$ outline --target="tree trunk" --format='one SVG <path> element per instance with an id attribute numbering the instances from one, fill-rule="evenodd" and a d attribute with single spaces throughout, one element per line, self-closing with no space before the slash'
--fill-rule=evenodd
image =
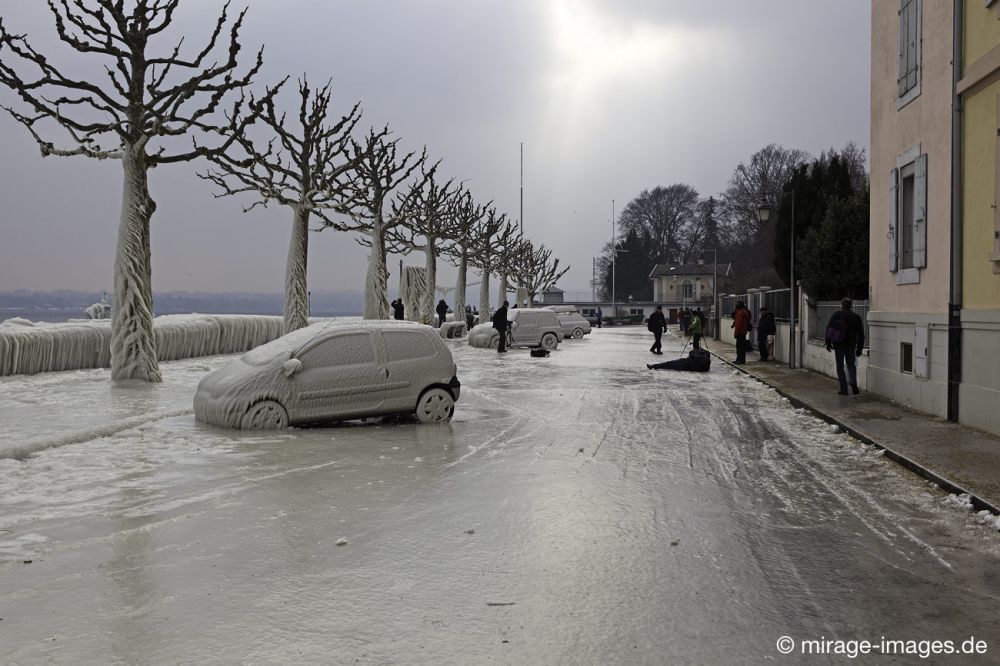
<path id="1" fill-rule="evenodd" d="M 466 299 L 467 263 L 467 257 L 464 249 L 459 260 L 457 280 L 453 307 L 457 321 L 465 317 Z"/>
<path id="2" fill-rule="evenodd" d="M 481 273 L 480 293 L 479 304 L 480 322 L 484 323 L 491 320 L 491 313 L 489 289 L 490 278 L 490 274 L 488 270 L 483 270 Z"/>
<path id="3" fill-rule="evenodd" d="M 499 292 L 498 296 L 498 308 L 507 298 L 507 294 L 509 290 L 509 274 L 503 273 L 500 278 Z"/>
<path id="4" fill-rule="evenodd" d="M 153 327 L 153 312 L 151 275 L 150 221 L 156 207 L 148 191 L 148 161 L 143 147 L 125 146 L 122 158 L 124 173 L 122 205 L 115 262 L 111 349 L 111 376 L 114 381 L 135 380 L 160 383 L 161 377 L 158 365 Z"/>
<path id="5" fill-rule="evenodd" d="M 436 267 L 435 244 L 432 238 L 428 238 L 425 249 L 425 273 L 426 285 L 422 300 L 422 315 L 423 323 L 430 325 L 434 325 L 436 321 L 435 297 L 436 291 Z"/>
<path id="6" fill-rule="evenodd" d="M 388 273 L 386 267 L 385 234 L 381 214 L 374 219 L 371 235 L 371 250 L 367 270 L 365 286 L 363 318 L 368 319 L 383 320 L 389 318 L 388 293 Z"/>
<path id="7" fill-rule="evenodd" d="M 292 231 L 286 266 L 283 318 L 283 333 L 287 334 L 308 325 L 307 263 L 308 259 L 308 225 L 310 213 L 301 206 L 293 206 Z"/>

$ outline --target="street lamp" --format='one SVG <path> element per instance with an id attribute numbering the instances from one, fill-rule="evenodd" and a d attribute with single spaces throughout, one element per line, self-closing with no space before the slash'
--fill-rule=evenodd
<path id="1" fill-rule="evenodd" d="M 790 324 L 789 347 L 789 366 L 792 370 L 796 367 L 795 360 L 795 353 L 796 349 L 795 340 L 796 310 L 794 267 L 795 254 L 794 250 L 795 218 L 795 191 L 791 190 L 787 192 L 781 192 L 782 197 L 786 194 L 791 194 L 790 242 Z M 769 221 L 771 208 L 769 203 L 762 201 L 757 210 L 759 222 L 763 225 Z"/>
<path id="2" fill-rule="evenodd" d="M 718 341 L 719 338 L 719 333 L 718 329 L 720 325 L 718 307 L 717 282 L 717 249 L 706 250 L 702 253 L 713 252 L 713 309 L 714 313 L 713 320 L 713 338 Z"/>

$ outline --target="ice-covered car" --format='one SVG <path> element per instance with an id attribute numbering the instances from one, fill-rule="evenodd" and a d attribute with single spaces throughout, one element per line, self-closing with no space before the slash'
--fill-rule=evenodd
<path id="1" fill-rule="evenodd" d="M 508 314 L 510 337 L 510 346 L 521 347 L 540 347 L 550 351 L 556 349 L 563 336 L 562 328 L 555 314 L 551 310 L 533 309 L 509 309 Z M 492 326 L 492 322 L 476 325 L 470 332 L 468 338 L 470 346 L 496 348 L 499 342 L 499 334 Z"/>
<path id="2" fill-rule="evenodd" d="M 301 329 L 252 350 L 235 361 L 206 375 L 200 382 L 194 399 L 195 419 L 209 424 L 240 429 L 274 429 L 294 425 L 385 415 L 415 413 L 418 420 L 427 423 L 450 421 L 461 391 L 451 351 L 432 327 L 405 321 L 354 321 L 350 322 L 321 322 Z"/>
<path id="3" fill-rule="evenodd" d="M 552 310 L 555 314 L 562 328 L 563 339 L 573 338 L 580 339 L 591 332 L 591 325 L 573 306 L 550 306 L 542 309 Z"/>

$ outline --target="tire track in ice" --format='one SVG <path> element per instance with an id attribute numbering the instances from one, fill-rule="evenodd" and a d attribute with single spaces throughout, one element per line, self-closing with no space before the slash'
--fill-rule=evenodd
<path id="1" fill-rule="evenodd" d="M 10 458 L 22 460 L 34 453 L 48 449 L 83 443 L 94 440 L 113 436 L 118 433 L 161 420 L 180 416 L 193 415 L 193 409 L 187 409 L 164 412 L 157 412 L 113 421 L 103 425 L 84 430 L 67 432 L 57 436 L 37 439 L 20 444 L 8 444 L 0 445 L 0 458 Z"/>

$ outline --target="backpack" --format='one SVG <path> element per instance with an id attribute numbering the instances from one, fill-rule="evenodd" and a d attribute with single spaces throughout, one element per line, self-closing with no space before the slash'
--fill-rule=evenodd
<path id="1" fill-rule="evenodd" d="M 825 332 L 825 338 L 834 344 L 846 341 L 846 323 L 843 317 L 835 315 L 831 317 Z"/>

